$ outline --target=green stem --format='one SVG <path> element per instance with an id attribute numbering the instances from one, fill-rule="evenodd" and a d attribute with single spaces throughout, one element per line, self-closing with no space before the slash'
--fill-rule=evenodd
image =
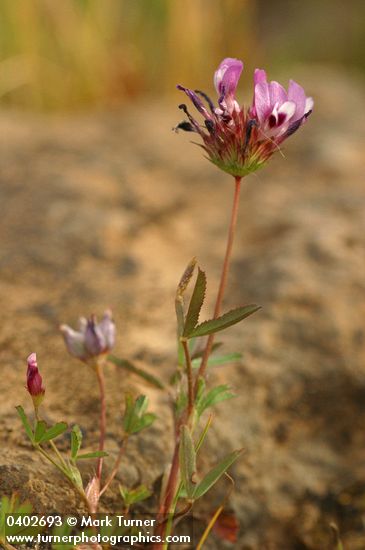
<path id="1" fill-rule="evenodd" d="M 74 483 L 74 482 L 67 469 L 57 462 L 38 444 L 34 444 L 34 446 L 38 452 L 58 469 L 68 480 L 71 485 L 75 488 L 82 499 L 89 509 L 89 504 L 85 494 L 84 490 Z"/>
<path id="2" fill-rule="evenodd" d="M 57 462 L 38 444 L 34 444 L 36 450 L 50 462 L 64 475 L 70 480 L 70 477 L 68 471 L 61 465 Z"/>
<path id="3" fill-rule="evenodd" d="M 59 459 L 63 467 L 64 467 L 67 471 L 68 467 L 65 461 L 59 451 L 56 445 L 53 440 L 50 440 L 49 442 L 53 450 Z"/>

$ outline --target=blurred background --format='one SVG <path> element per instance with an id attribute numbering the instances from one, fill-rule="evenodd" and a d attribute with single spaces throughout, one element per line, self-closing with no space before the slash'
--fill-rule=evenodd
<path id="1" fill-rule="evenodd" d="M 177 281 L 193 254 L 207 273 L 208 287 L 204 318 L 211 314 L 219 276 L 232 197 L 231 178 L 206 161 L 187 133 L 170 131 L 180 120 L 178 82 L 213 95 L 213 73 L 224 56 L 243 58 L 246 66 L 238 92 L 251 100 L 253 68 L 266 68 L 270 78 L 284 83 L 295 78 L 316 101 L 309 120 L 260 171 L 245 179 L 224 310 L 246 303 L 258 303 L 264 308 L 241 325 L 222 333 L 223 353 L 242 352 L 242 361 L 210 371 L 210 384 L 231 384 L 238 398 L 216 407 L 202 471 L 231 449 L 243 447 L 248 451 L 232 470 L 237 486 L 226 509 L 235 513 L 241 526 L 237 550 L 333 550 L 330 522 L 337 524 L 346 549 L 365 550 L 365 213 L 364 158 L 365 0 L 0 0 L 0 449 L 0 495 L 18 492 L 22 499 L 30 499 L 36 512 L 77 510 L 80 502 L 52 470 L 45 470 L 26 443 L 14 409 L 19 402 L 29 411 L 24 379 L 27 356 L 35 350 L 47 389 L 44 406 L 47 419 L 81 424 L 87 450 L 94 450 L 97 439 L 97 393 L 92 377 L 66 353 L 58 328 L 62 322 L 75 327 L 79 316 L 112 308 L 118 332 L 115 354 L 168 381 L 176 361 L 174 297 Z M 109 365 L 106 370 L 108 401 L 107 467 L 111 467 L 120 441 L 122 397 L 126 390 L 147 394 L 159 420 L 125 454 L 118 479 L 130 487 L 143 482 L 152 487 L 167 465 L 171 443 L 171 414 L 164 394 Z M 202 526 L 225 497 L 227 488 L 222 482 L 201 509 Z M 105 509 L 120 510 L 120 498 L 116 483 Z M 223 542 L 213 538 L 208 550 L 221 550 Z M 89 480 L 93 464 L 85 465 L 84 478 Z"/>
<path id="2" fill-rule="evenodd" d="M 228 55 L 244 59 L 247 67 L 246 80 L 255 66 L 270 66 L 272 71 L 298 63 L 312 63 L 340 66 L 349 69 L 365 70 L 364 42 L 365 1 L 361 0 L 308 0 L 304 2 L 293 0 L 65 0 L 57 3 L 53 0 L 0 0 L 0 103 L 29 109 L 54 110 L 116 105 L 149 94 L 157 96 L 171 94 L 177 82 L 194 83 L 207 88 L 211 86 L 212 72 L 223 57 Z"/>

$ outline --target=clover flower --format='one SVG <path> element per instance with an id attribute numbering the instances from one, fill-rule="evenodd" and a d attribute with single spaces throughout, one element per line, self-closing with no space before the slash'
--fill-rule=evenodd
<path id="1" fill-rule="evenodd" d="M 35 409 L 39 409 L 38 408 L 40 404 L 43 399 L 45 393 L 45 389 L 43 386 L 43 382 L 37 366 L 37 362 L 36 353 L 31 353 L 27 359 L 27 389 L 33 401 Z"/>
<path id="2" fill-rule="evenodd" d="M 280 144 L 303 124 L 312 111 L 313 99 L 306 96 L 302 87 L 291 79 L 287 91 L 277 82 L 273 81 L 268 84 L 265 70 L 256 69 L 254 77 L 254 90 L 253 103 L 249 108 L 241 107 L 235 97 L 237 86 L 244 64 L 239 60 L 227 57 L 221 63 L 214 75 L 214 83 L 218 96 L 218 106 L 203 92 L 199 90 L 193 91 L 178 84 L 177 89 L 185 92 L 204 119 L 204 125 L 200 124 L 190 113 L 185 103 L 178 106 L 185 112 L 187 119 L 177 125 L 175 130 L 183 130 L 198 133 L 203 140 L 203 144 L 199 144 L 206 152 L 210 161 L 226 172 L 236 177 L 242 177 L 262 167 L 275 151 L 279 150 Z"/>
<path id="3" fill-rule="evenodd" d="M 99 356 L 110 351 L 114 347 L 115 341 L 115 324 L 112 318 L 111 311 L 107 310 L 102 319 L 98 324 L 95 314 L 88 319 L 84 318 L 80 318 L 79 323 L 79 330 L 77 331 L 68 326 L 63 324 L 60 327 L 67 349 L 71 355 L 85 362 L 91 359 Z"/>

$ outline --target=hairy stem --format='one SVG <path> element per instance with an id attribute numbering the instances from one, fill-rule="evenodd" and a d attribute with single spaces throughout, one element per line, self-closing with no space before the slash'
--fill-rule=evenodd
<path id="1" fill-rule="evenodd" d="M 222 269 L 218 293 L 217 295 L 214 313 L 214 318 L 219 317 L 221 310 L 230 264 L 231 256 L 235 233 L 238 215 L 239 201 L 242 177 L 235 177 L 235 189 L 232 209 L 227 240 L 226 250 Z M 206 370 L 209 357 L 212 350 L 215 335 L 211 334 L 208 338 L 195 385 L 195 394 L 197 390 L 197 382 L 200 377 L 204 377 Z"/>
<path id="2" fill-rule="evenodd" d="M 128 436 L 126 435 L 122 441 L 118 455 L 114 466 L 112 471 L 111 472 L 99 494 L 100 497 L 105 491 L 106 491 L 110 484 L 113 480 L 117 473 L 120 465 L 121 460 L 126 448 L 128 440 Z"/>
<path id="3" fill-rule="evenodd" d="M 105 437 L 106 429 L 106 407 L 105 390 L 105 386 L 104 375 L 102 366 L 100 362 L 98 362 L 95 369 L 98 382 L 99 386 L 100 400 L 100 425 L 99 448 L 99 452 L 104 450 Z M 101 479 L 103 463 L 103 457 L 99 457 L 97 467 L 97 477 L 99 480 Z"/>

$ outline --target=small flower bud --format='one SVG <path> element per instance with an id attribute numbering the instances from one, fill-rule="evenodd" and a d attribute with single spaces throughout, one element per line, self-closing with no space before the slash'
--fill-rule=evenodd
<path id="1" fill-rule="evenodd" d="M 33 400 L 34 406 L 37 409 L 43 399 L 45 393 L 45 389 L 42 384 L 42 378 L 38 370 L 37 365 L 36 354 L 32 352 L 29 356 L 27 360 L 28 365 L 27 372 L 27 389 Z"/>

